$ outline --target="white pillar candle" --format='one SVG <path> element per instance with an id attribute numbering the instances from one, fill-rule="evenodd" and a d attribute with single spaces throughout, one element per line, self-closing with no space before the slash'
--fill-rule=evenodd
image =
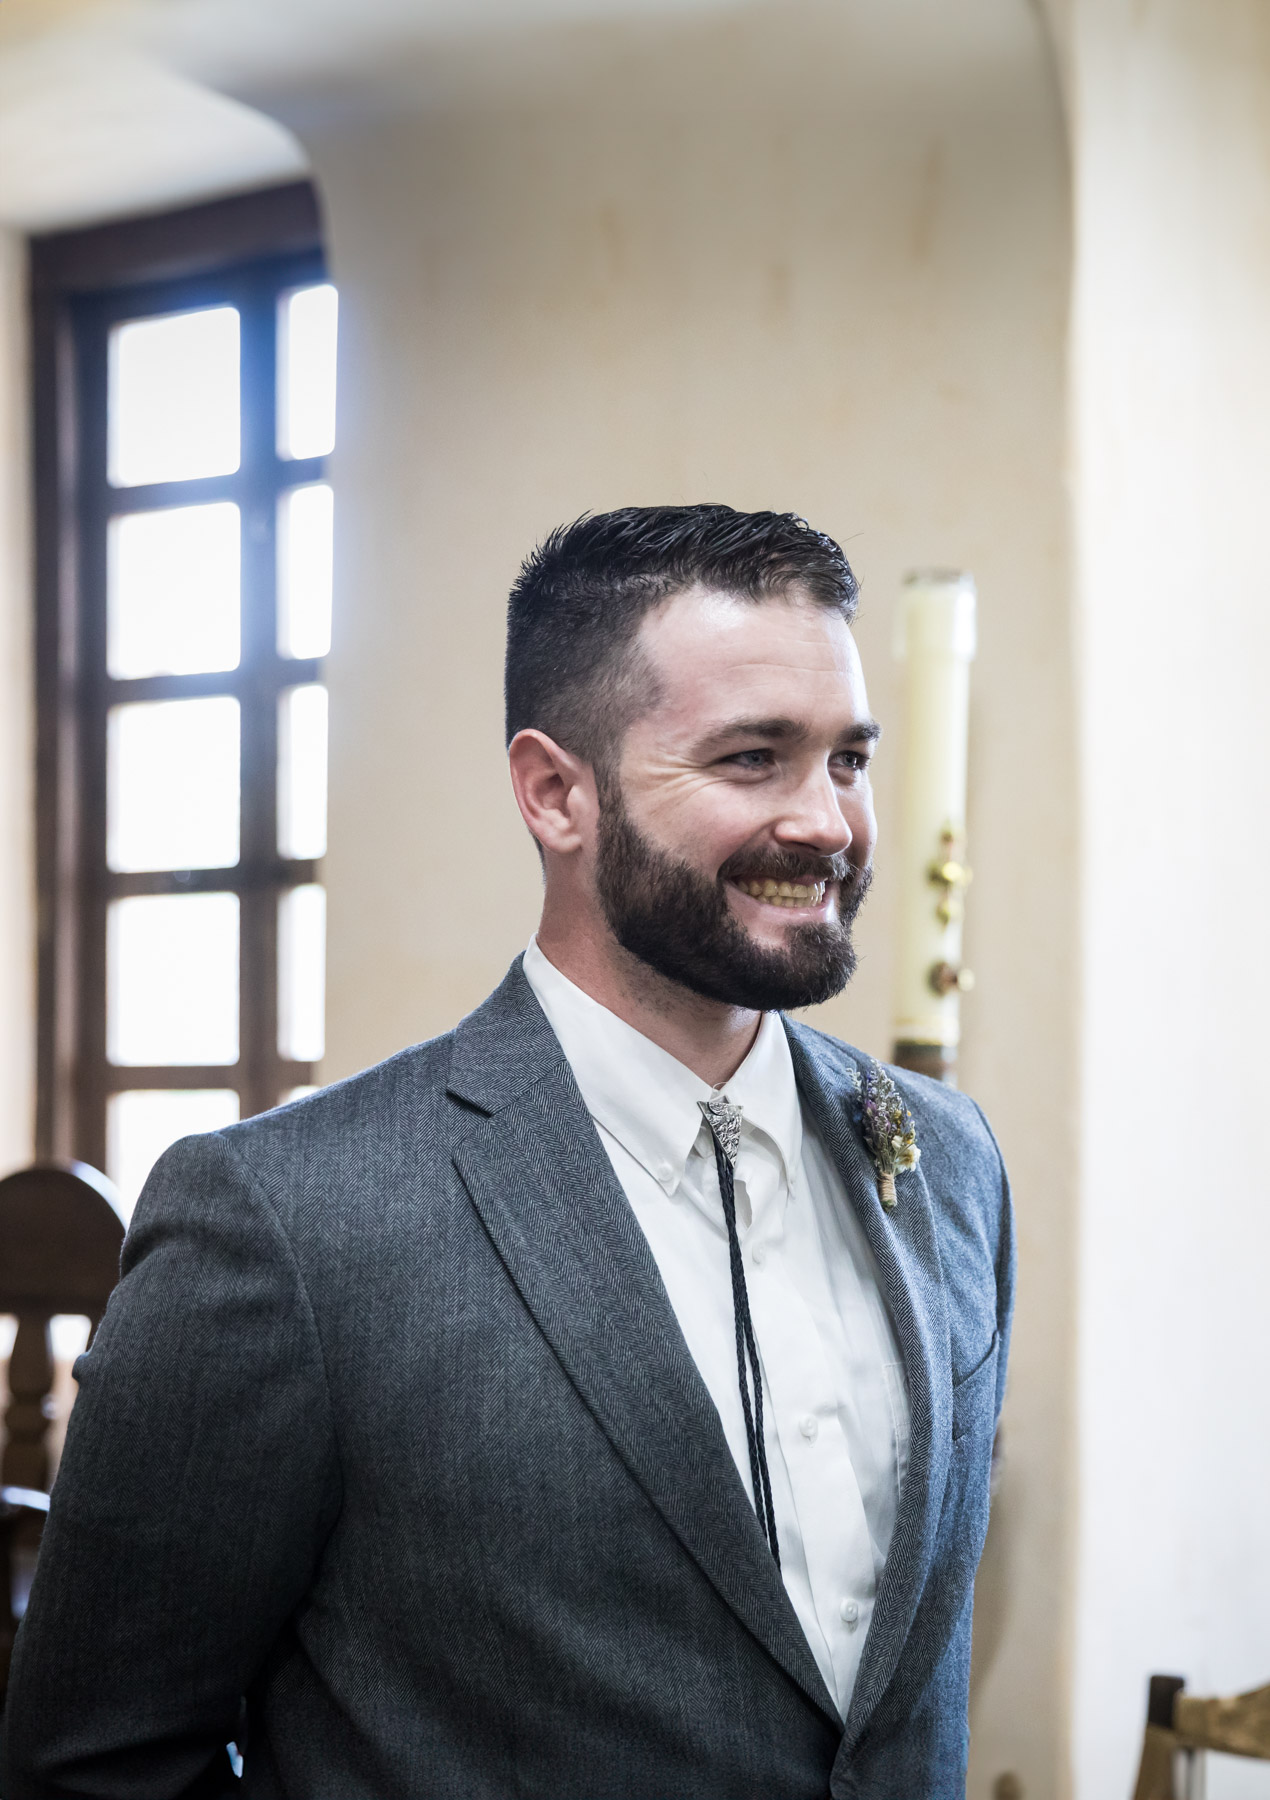
<path id="1" fill-rule="evenodd" d="M 962 904 L 966 878 L 965 821 L 970 664 L 976 648 L 976 589 L 969 573 L 917 572 L 906 578 L 897 612 L 895 650 L 904 667 L 905 729 L 898 844 L 891 851 L 899 882 L 896 1029 L 897 1059 L 950 1078 L 960 1033 L 958 975 L 964 988 L 970 980 L 962 968 Z"/>

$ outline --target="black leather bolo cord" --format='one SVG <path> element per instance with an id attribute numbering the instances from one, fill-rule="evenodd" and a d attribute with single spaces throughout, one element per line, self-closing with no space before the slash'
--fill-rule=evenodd
<path id="1" fill-rule="evenodd" d="M 749 1304 L 742 1256 L 737 1229 L 733 1161 L 726 1149 L 714 1120 L 705 1112 L 714 1144 L 717 1170 L 728 1239 L 736 1333 L 738 1376 L 746 1429 L 756 1513 L 779 1571 L 780 1557 L 770 1477 L 764 1442 L 762 1385 L 758 1353 Z M 752 1380 L 753 1404 L 749 1393 Z"/>

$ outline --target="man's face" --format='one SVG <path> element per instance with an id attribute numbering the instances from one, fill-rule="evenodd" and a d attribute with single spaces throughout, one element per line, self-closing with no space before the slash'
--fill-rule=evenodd
<path id="1" fill-rule="evenodd" d="M 811 1005 L 840 991 L 854 969 L 850 927 L 868 884 L 876 828 L 868 769 L 877 728 L 869 717 L 861 665 L 850 630 L 835 611 L 798 596 L 754 602 L 696 589 L 673 598 L 646 618 L 637 643 L 653 678 L 654 702 L 626 732 L 616 776 L 602 781 L 594 881 L 608 924 L 623 947 L 674 981 L 725 1004 L 763 1010 Z"/>

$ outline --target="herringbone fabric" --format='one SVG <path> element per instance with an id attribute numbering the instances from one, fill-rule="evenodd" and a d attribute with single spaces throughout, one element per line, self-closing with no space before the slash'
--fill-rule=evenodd
<path id="1" fill-rule="evenodd" d="M 972 1582 L 987 1520 L 989 1455 L 1004 1371 L 1012 1283 L 1008 1196 L 996 1147 L 971 1101 L 896 1071 L 923 1143 L 921 1174 L 901 1178 L 899 1208 L 885 1215 L 849 1113 L 851 1050 L 806 1028 L 789 1026 L 800 1087 L 866 1231 L 906 1365 L 913 1429 L 899 1517 L 845 1731 L 832 1707 L 647 1249 L 556 1042 L 516 963 L 498 992 L 454 1032 L 288 1108 L 176 1147 L 158 1163 L 127 1235 L 123 1277 L 87 1357 L 27 1617 L 19 1636 L 6 1722 L 7 1798 L 227 1796 L 253 1800 L 507 1800 L 952 1800 L 963 1793 Z M 234 1737 L 246 1753 L 240 1782 L 223 1748 Z"/>

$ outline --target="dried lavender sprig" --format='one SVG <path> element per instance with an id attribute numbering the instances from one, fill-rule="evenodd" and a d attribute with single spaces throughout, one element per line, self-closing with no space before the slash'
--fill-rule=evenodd
<path id="1" fill-rule="evenodd" d="M 894 1082 L 877 1062 L 870 1062 L 860 1092 L 860 1129 L 879 1176 L 879 1196 L 884 1207 L 891 1211 L 897 1203 L 895 1176 L 916 1167 L 920 1157 L 914 1121 Z"/>

